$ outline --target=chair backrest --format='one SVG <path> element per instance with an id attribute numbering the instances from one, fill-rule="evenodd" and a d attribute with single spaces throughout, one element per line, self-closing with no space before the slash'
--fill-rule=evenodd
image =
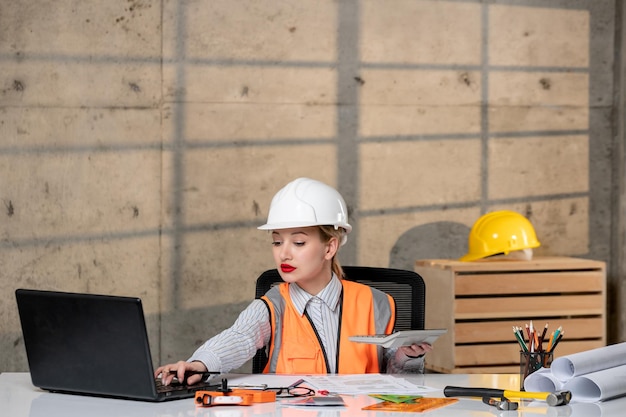
<path id="1" fill-rule="evenodd" d="M 415 330 L 424 329 L 425 309 L 425 285 L 421 276 L 413 271 L 389 268 L 354 266 L 344 266 L 345 279 L 365 284 L 385 292 L 394 298 L 396 305 L 396 321 L 395 330 Z M 264 272 L 257 278 L 255 298 L 260 298 L 273 286 L 283 282 L 277 270 L 273 269 Z M 267 357 L 265 349 L 259 349 L 253 360 L 253 373 L 261 373 L 267 363 Z"/>

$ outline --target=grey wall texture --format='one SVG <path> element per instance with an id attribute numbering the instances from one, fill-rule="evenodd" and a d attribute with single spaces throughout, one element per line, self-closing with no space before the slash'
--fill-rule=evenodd
<path id="1" fill-rule="evenodd" d="M 503 0 L 499 1 L 355 0 L 110 0 L 0 1 L 0 325 L 0 372 L 27 369 L 13 292 L 20 287 L 138 296 L 143 298 L 155 364 L 187 358 L 198 344 L 231 324 L 253 297 L 255 277 L 272 266 L 269 236 L 255 228 L 264 222 L 272 195 L 294 177 L 309 176 L 336 186 L 347 200 L 354 230 L 340 257 L 343 263 L 411 269 L 418 258 L 457 258 L 465 253 L 469 228 L 482 213 L 502 209 L 518 210 L 532 221 L 542 245 L 535 254 L 583 257 L 608 262 L 612 341 L 624 340 L 623 281 L 623 137 L 621 1 L 610 0 Z"/>

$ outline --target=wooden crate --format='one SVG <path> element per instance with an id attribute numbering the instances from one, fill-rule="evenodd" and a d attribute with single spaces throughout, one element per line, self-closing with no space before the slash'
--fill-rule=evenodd
<path id="1" fill-rule="evenodd" d="M 554 358 L 606 345 L 606 271 L 604 262 L 566 257 L 538 257 L 530 261 L 486 261 L 464 262 L 452 260 L 417 260 L 415 269 L 424 279 L 426 286 L 426 328 L 447 328 L 448 332 L 436 341 L 433 352 L 427 355 L 426 366 L 429 370 L 448 373 L 519 373 L 519 345 L 514 338 L 512 326 L 523 326 L 531 320 L 540 330 L 549 322 L 549 332 L 560 326 L 565 330 L 564 337 L 555 350 Z"/>

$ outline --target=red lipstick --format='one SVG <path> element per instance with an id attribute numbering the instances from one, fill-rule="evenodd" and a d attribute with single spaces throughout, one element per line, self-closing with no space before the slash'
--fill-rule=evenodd
<path id="1" fill-rule="evenodd" d="M 281 271 L 287 273 L 293 272 L 296 268 L 288 264 L 281 264 Z"/>

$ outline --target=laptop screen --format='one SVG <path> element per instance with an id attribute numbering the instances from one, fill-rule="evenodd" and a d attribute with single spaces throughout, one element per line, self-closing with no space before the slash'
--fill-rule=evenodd
<path id="1" fill-rule="evenodd" d="M 142 399 L 149 399 L 156 396 L 152 362 L 141 301 L 137 298 L 17 289 L 16 295 L 28 361 L 33 385 L 47 390 Z"/>

